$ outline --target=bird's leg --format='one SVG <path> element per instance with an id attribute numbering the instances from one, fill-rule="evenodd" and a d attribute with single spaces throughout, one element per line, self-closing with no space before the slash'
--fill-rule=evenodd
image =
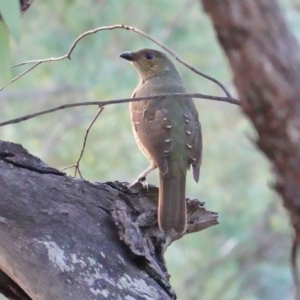
<path id="1" fill-rule="evenodd" d="M 146 181 L 146 176 L 150 173 L 155 169 L 157 169 L 155 168 L 157 167 L 152 165 L 148 167 L 143 173 L 138 176 L 137 180 L 135 180 L 131 185 L 130 183 L 130 187 L 134 186 L 136 183 L 140 182 L 143 186 L 144 188 L 148 188 L 148 185 Z"/>
<path id="2" fill-rule="evenodd" d="M 138 176 L 137 180 L 138 182 L 145 181 L 146 181 L 146 176 L 150 173 L 155 169 L 157 169 L 155 168 L 157 167 L 152 165 L 148 167 L 143 173 Z"/>

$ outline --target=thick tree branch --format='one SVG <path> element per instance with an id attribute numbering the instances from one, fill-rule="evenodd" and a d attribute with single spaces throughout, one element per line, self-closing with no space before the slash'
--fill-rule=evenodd
<path id="1" fill-rule="evenodd" d="M 114 182 L 104 183 L 93 183 L 66 176 L 61 172 L 48 166 L 37 158 L 31 155 L 19 145 L 0 141 L 0 290 L 12 299 L 21 300 L 47 300 L 51 299 L 62 300 L 83 300 L 128 298 L 137 299 L 175 299 L 175 294 L 171 287 L 163 256 L 164 252 L 171 243 L 182 236 L 175 234 L 167 235 L 159 230 L 157 223 L 157 188 L 151 185 L 147 191 L 139 184 L 129 189 L 125 183 Z M 200 201 L 188 199 L 188 222 L 187 233 L 196 232 L 217 224 L 217 214 L 206 211 Z"/>

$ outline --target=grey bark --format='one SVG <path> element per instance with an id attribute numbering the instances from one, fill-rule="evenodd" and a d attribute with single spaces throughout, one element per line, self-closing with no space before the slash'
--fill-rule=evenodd
<path id="1" fill-rule="evenodd" d="M 282 198 L 284 206 L 288 211 L 295 235 L 291 253 L 291 262 L 295 287 L 295 298 L 300 300 L 300 280 L 297 268 L 297 250 L 300 243 L 300 103 L 299 99 L 300 91 L 300 49 L 299 44 L 291 32 L 278 3 L 274 0 L 221 0 L 201 0 L 205 9 L 211 18 L 219 41 L 227 57 L 233 73 L 234 80 L 244 112 L 249 117 L 258 132 L 257 145 L 262 150 L 272 163 L 272 169 L 276 177 L 274 187 Z"/>
<path id="2" fill-rule="evenodd" d="M 223 48 L 232 69 L 234 82 L 237 89 L 243 110 L 253 123 L 258 133 L 257 145 L 271 161 L 276 180 L 274 187 L 282 197 L 284 205 L 289 212 L 296 234 L 296 242 L 300 245 L 300 103 L 299 99 L 300 91 L 300 48 L 298 42 L 291 32 L 277 2 L 273 0 L 221 0 L 202 0 L 205 9 L 212 19 L 215 30 L 220 43 Z"/>
<path id="3" fill-rule="evenodd" d="M 168 235 L 159 230 L 157 224 L 157 188 L 151 185 L 147 191 L 138 184 L 129 190 L 126 183 L 115 182 L 95 183 L 70 177 L 51 167 L 29 153 L 19 145 L 0 141 L 0 291 L 10 299 L 56 300 L 125 299 L 175 299 L 176 295 L 169 283 L 169 278 L 163 256 L 166 249 L 173 241 L 181 237 L 173 233 Z M 188 199 L 188 233 L 198 231 L 217 224 L 217 215 L 205 210 L 201 202 Z"/>

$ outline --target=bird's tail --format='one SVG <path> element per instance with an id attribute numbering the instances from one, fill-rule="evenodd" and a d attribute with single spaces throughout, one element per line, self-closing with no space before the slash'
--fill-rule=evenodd
<path id="1" fill-rule="evenodd" d="M 182 176 L 178 177 L 171 176 L 169 173 L 163 174 L 160 171 L 159 178 L 159 195 L 158 218 L 158 223 L 161 230 L 167 232 L 173 229 L 177 232 L 181 233 L 185 232 L 186 228 L 186 201 L 185 196 L 186 174 L 182 174 Z"/>

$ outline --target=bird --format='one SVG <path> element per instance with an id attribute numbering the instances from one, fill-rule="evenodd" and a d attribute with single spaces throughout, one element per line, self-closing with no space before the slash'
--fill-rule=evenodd
<path id="1" fill-rule="evenodd" d="M 158 219 L 159 229 L 168 233 L 174 231 L 180 234 L 185 233 L 187 224 L 186 191 L 186 181 L 187 171 L 192 165 L 194 181 L 198 182 L 202 157 L 202 133 L 197 110 L 192 98 L 180 97 L 158 97 L 157 99 L 143 100 L 129 103 L 130 117 L 134 136 L 139 147 L 150 162 L 150 167 L 138 177 L 138 181 L 143 181 L 150 172 L 158 168 L 159 174 Z M 188 93 L 174 64 L 168 56 L 162 52 L 154 49 L 142 49 L 137 51 L 129 51 L 121 53 L 120 57 L 130 62 L 138 73 L 139 82 L 133 93 L 131 98 L 152 96 L 169 93 Z"/>

